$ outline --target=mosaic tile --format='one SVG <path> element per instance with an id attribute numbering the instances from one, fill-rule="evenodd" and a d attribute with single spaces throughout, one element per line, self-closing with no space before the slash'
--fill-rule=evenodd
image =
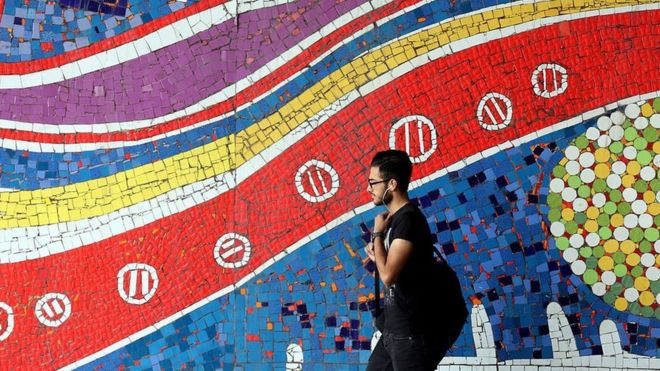
<path id="1" fill-rule="evenodd" d="M 0 237 L 0 347 L 0 367 L 70 369 L 364 369 L 377 336 L 372 325 L 374 267 L 363 250 L 376 209 L 369 203 L 362 175 L 373 152 L 389 147 L 407 150 L 414 164 L 413 201 L 425 212 L 437 246 L 457 272 L 471 316 L 442 365 L 454 370 L 535 370 L 586 367 L 602 369 L 659 369 L 658 264 L 658 139 L 660 111 L 659 82 L 655 66 L 657 1 L 554 1 L 524 2 L 458 1 L 282 1 L 108 3 L 80 1 L 3 2 L 0 27 L 0 97 Z"/>

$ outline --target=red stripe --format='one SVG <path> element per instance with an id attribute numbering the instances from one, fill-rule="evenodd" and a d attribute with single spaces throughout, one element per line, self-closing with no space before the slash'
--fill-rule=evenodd
<path id="1" fill-rule="evenodd" d="M 203 111 L 159 124 L 151 127 L 103 134 L 91 133 L 52 134 L 12 129 L 0 129 L 0 138 L 44 143 L 63 144 L 127 141 L 134 141 L 144 139 L 176 130 L 219 116 L 253 100 L 263 94 L 302 69 L 333 46 L 377 19 L 381 19 L 397 11 L 401 8 L 414 4 L 420 0 L 409 0 L 402 3 L 391 3 L 354 20 L 338 29 L 315 43 L 291 60 L 265 77 L 256 84 L 249 87 L 229 99 L 216 104 Z"/>
<path id="2" fill-rule="evenodd" d="M 440 59 L 409 73 L 339 112 L 304 140 L 294 145 L 235 189 L 197 207 L 105 241 L 47 258 L 0 266 L 0 287 L 6 288 L 1 299 L 14 308 L 16 322 L 14 333 L 0 345 L 0 364 L 13 364 L 17 369 L 38 366 L 59 367 L 101 349 L 165 318 L 235 282 L 284 249 L 342 214 L 372 199 L 366 193 L 367 164 L 373 152 L 387 147 L 389 127 L 403 116 L 419 114 L 429 117 L 438 129 L 439 149 L 427 162 L 415 166 L 414 177 L 420 178 L 448 165 L 499 143 L 514 139 L 628 96 L 658 90 L 660 82 L 652 57 L 660 36 L 655 21 L 660 15 L 660 11 L 617 15 L 562 23 L 489 43 Z M 297 169 L 312 157 L 335 166 L 342 185 L 334 198 L 319 204 L 310 204 L 297 195 L 293 181 Z M 125 264 L 147 263 L 157 269 L 160 281 L 155 297 L 143 305 L 129 305 L 119 299 L 116 274 Z M 477 102 L 492 90 L 507 95 L 514 104 L 514 120 L 509 128 L 494 132 L 483 130 L 475 120 Z M 235 232 L 247 236 L 252 244 L 252 256 L 247 266 L 234 270 L 221 268 L 213 259 L 213 247 L 221 234 Z M 569 89 L 553 100 L 534 96 L 529 77 L 537 65 L 549 62 L 558 63 L 568 68 Z M 62 326 L 53 330 L 40 326 L 34 317 L 34 306 L 39 297 L 48 292 L 62 292 L 69 296 L 73 306 L 71 318 Z"/>

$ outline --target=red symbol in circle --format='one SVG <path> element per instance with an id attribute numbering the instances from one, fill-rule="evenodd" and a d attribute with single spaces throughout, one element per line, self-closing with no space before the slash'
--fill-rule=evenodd
<path id="1" fill-rule="evenodd" d="M 216 243 L 214 251 L 214 257 L 219 265 L 226 268 L 238 268 L 246 265 L 249 260 L 251 251 L 251 245 L 249 241 L 246 237 L 236 233 L 229 233 L 222 236 Z"/>
<path id="2" fill-rule="evenodd" d="M 313 202 L 320 202 L 326 200 L 331 197 L 337 192 L 339 185 L 339 177 L 335 170 L 327 163 L 317 160 L 310 160 L 301 167 L 297 172 L 295 178 L 295 185 L 300 195 L 308 201 Z"/>
<path id="3" fill-rule="evenodd" d="M 54 299 L 47 300 L 41 309 L 43 316 L 49 320 L 54 321 L 61 319 L 65 312 L 64 307 L 65 309 L 65 304 L 61 299 L 57 298 L 52 298 Z"/>
<path id="4" fill-rule="evenodd" d="M 390 130 L 389 143 L 391 149 L 397 149 L 406 151 L 409 155 L 413 163 L 421 163 L 428 159 L 437 148 L 437 135 L 433 123 L 426 117 L 419 115 L 405 117 L 394 124 Z"/>
<path id="5" fill-rule="evenodd" d="M 546 98 L 551 98 L 561 94 L 568 88 L 568 75 L 566 69 L 560 65 L 556 64 L 541 64 L 534 71 L 531 78 L 531 82 L 536 95 Z"/>
<path id="6" fill-rule="evenodd" d="M 127 265 L 118 272 L 118 288 L 121 298 L 130 304 L 144 304 L 152 298 L 158 286 L 159 282 L 156 270 L 147 264 L 137 263 Z"/>
<path id="7" fill-rule="evenodd" d="M 9 336 L 13 330 L 14 326 L 14 317 L 12 308 L 6 304 L 0 301 L 0 341 L 2 341 L 9 337 Z"/>
<path id="8" fill-rule="evenodd" d="M 505 128 L 511 123 L 513 111 L 512 103 L 509 98 L 501 94 L 493 92 L 485 95 L 480 102 L 477 109 L 477 118 L 480 124 L 484 129 L 491 130 L 497 130 Z"/>
<path id="9" fill-rule="evenodd" d="M 37 303 L 35 307 L 35 313 L 39 322 L 50 327 L 57 327 L 63 324 L 68 319 L 71 314 L 71 302 L 66 295 L 58 293 L 50 293 L 43 296 Z"/>

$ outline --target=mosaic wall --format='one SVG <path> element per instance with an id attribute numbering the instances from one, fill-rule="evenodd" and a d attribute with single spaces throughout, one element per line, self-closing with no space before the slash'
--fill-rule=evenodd
<path id="1" fill-rule="evenodd" d="M 269 1 L 177 0 L 0 0 L 0 369 L 362 370 L 375 338 L 371 312 L 375 302 L 371 264 L 364 251 L 366 232 L 377 212 L 366 192 L 368 163 L 377 149 L 406 149 L 415 163 L 411 196 L 425 213 L 440 249 L 458 273 L 471 314 L 458 340 L 440 367 L 449 369 L 536 370 L 576 368 L 660 370 L 660 37 L 660 2 L 565 0 L 520 1 L 416 0 L 273 0 Z"/>

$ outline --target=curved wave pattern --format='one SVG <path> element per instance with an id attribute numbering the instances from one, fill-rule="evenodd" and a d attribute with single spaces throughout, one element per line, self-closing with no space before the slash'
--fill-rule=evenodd
<path id="1" fill-rule="evenodd" d="M 0 162 L 9 166 L 7 174 L 0 177 L 0 187 L 16 189 L 34 189 L 65 185 L 111 175 L 163 159 L 193 148 L 197 148 L 242 130 L 270 116 L 314 85 L 353 60 L 371 46 L 376 47 L 397 37 L 396 31 L 411 32 L 452 16 L 439 1 L 420 8 L 415 14 L 408 13 L 387 22 L 377 32 L 371 31 L 364 35 L 342 45 L 335 51 L 297 75 L 295 79 L 272 91 L 258 101 L 221 120 L 211 122 L 201 127 L 179 134 L 175 131 L 169 136 L 143 144 L 113 149 L 100 149 L 93 151 L 63 153 L 55 153 L 26 151 L 7 148 L 0 152 Z M 415 22 L 418 17 L 428 18 L 423 22 Z M 61 136 L 65 140 L 72 134 L 65 134 Z M 102 134 L 98 138 L 103 138 L 107 136 Z M 95 171 L 85 171 L 91 168 Z"/>
<path id="2" fill-rule="evenodd" d="M 349 12 L 357 12 L 363 1 L 353 0 L 334 6 L 326 2 L 305 1 L 288 1 L 281 5 L 259 7 L 255 4 L 255 10 L 240 14 L 242 24 L 240 28 L 235 27 L 236 16 L 226 10 L 231 4 L 220 5 L 221 12 L 206 11 L 216 24 L 196 33 L 193 26 L 183 27 L 168 26 L 162 33 L 180 33 L 183 40 L 159 47 L 151 34 L 132 40 L 108 54 L 97 51 L 97 58 L 83 59 L 58 71 L 47 70 L 33 73 L 13 88 L 0 90 L 0 104 L 11 103 L 17 107 L 9 106 L 0 113 L 0 118 L 28 122 L 52 124 L 58 133 L 57 124 L 70 123 L 88 124 L 145 120 L 182 110 L 231 85 L 260 68 L 304 39 L 317 32 L 322 26 L 331 24 Z M 194 25 L 195 17 L 178 21 Z M 288 39 L 286 44 L 272 41 L 284 36 Z M 2 82 L 8 85 L 8 77 L 3 77 Z M 124 57 L 123 53 L 132 54 L 132 58 Z M 272 19 L 268 22 L 260 22 L 261 19 Z M 30 105 L 30 110 L 21 109 Z M 59 75 L 57 80 L 52 75 Z"/>
<path id="3" fill-rule="evenodd" d="M 442 250 L 461 278 L 464 294 L 482 303 L 491 322 L 498 360 L 554 358 L 550 332 L 545 313 L 549 302 L 561 303 L 581 356 L 602 355 L 604 350 L 597 328 L 605 320 L 614 320 L 625 351 L 653 357 L 659 356 L 656 344 L 660 320 L 612 310 L 574 275 L 549 233 L 547 220 L 549 181 L 566 148 L 589 128 L 596 127 L 597 118 L 503 151 L 419 186 L 410 193 L 414 202 L 422 208 Z M 251 369 L 261 369 L 282 361 L 288 343 L 300 344 L 304 350 L 305 367 L 321 367 L 328 364 L 349 365 L 364 364 L 368 358 L 373 330 L 370 310 L 373 306 L 372 269 L 362 248 L 365 244 L 361 224 L 370 222 L 379 210 L 375 209 L 361 214 L 333 228 L 268 268 L 235 291 L 214 300 L 153 333 L 86 365 L 84 369 L 128 367 L 174 367 L 190 366 L 219 367 L 238 364 Z M 473 323 L 468 323 L 449 356 L 477 357 L 471 330 Z M 190 355 L 183 360 L 161 355 L 186 351 Z M 660 108 L 660 98 L 654 104 Z"/>
<path id="4" fill-rule="evenodd" d="M 306 134 L 328 119 L 328 111 L 341 110 L 356 99 L 356 94 L 348 94 L 346 99 L 337 101 L 339 105 L 329 106 L 332 110 L 313 113 L 314 108 L 298 111 L 290 105 L 286 115 L 296 121 L 305 112 L 309 122 L 302 123 L 296 128 L 291 127 L 288 120 L 276 115 L 276 122 L 269 121 L 258 126 L 268 128 L 268 134 L 252 135 L 247 131 L 235 137 L 223 138 L 205 148 L 174 156 L 162 163 L 149 164 L 116 181 L 109 179 L 55 189 L 0 194 L 6 210 L 0 219 L 5 227 L 12 228 L 5 236 L 2 246 L 4 262 L 16 261 L 16 254 L 31 259 L 68 250 L 105 238 L 134 229 L 150 221 L 157 220 L 206 201 L 232 188 L 267 163 L 259 153 L 270 143 L 276 143 L 274 151 L 268 150 L 271 156 L 279 154 L 293 143 L 305 138 Z M 561 63 L 571 67 L 576 78 L 572 80 L 576 93 L 583 86 L 591 86 L 591 80 L 580 80 L 579 77 L 596 68 L 599 74 L 606 74 L 606 70 L 600 69 L 600 60 L 579 55 L 568 55 Z M 109 232 L 95 233 L 93 226 L 139 215 L 138 222 L 120 222 Z M 540 110 L 527 118 L 537 126 L 550 119 L 546 114 L 545 101 L 541 100 L 535 108 Z M 510 91 L 508 99 L 524 101 L 534 94 L 530 90 L 517 88 Z M 587 101 L 564 107 L 565 115 L 574 115 L 588 108 Z M 175 206 L 151 215 L 149 205 L 165 203 L 170 205 L 176 200 Z M 612 101 L 620 92 L 612 89 L 598 99 L 601 105 Z M 469 92 L 458 87 L 454 99 L 477 99 Z M 645 29 L 638 25 L 626 31 L 629 39 L 634 34 L 644 38 Z M 580 45 L 580 38 L 567 35 L 562 38 L 565 45 Z M 626 64 L 621 67 L 626 70 L 643 71 L 649 67 L 642 65 Z M 391 71 L 390 78 L 409 72 L 405 64 Z M 638 81 L 640 90 L 647 91 L 653 87 L 652 80 Z M 536 32 L 522 33 L 515 43 L 535 38 Z M 456 118 L 456 122 L 466 122 L 472 118 L 472 113 L 463 112 Z M 459 144 L 460 136 L 444 140 L 450 149 Z M 520 60 L 516 64 L 522 69 L 534 70 L 535 66 Z M 611 48 L 622 41 L 616 34 L 611 34 Z M 434 65 L 423 55 L 423 71 Z M 455 60 L 458 64 L 464 55 L 445 57 L 445 61 Z M 76 238 L 62 238 L 73 230 L 77 232 Z M 530 58 L 541 49 L 527 49 Z M 382 86 L 388 80 L 381 80 L 380 85 L 371 84 L 371 90 Z M 473 49 L 489 53 L 487 46 Z M 238 149 L 230 153 L 237 157 L 230 159 L 227 149 Z M 577 26 L 590 20 L 575 20 Z M 282 138 L 280 134 L 289 132 L 293 135 Z M 511 81 L 512 87 L 520 85 L 518 81 Z M 309 94 L 312 100 L 320 98 L 314 94 Z M 506 51 L 515 59 L 515 51 Z M 557 25 L 544 30 L 558 30 Z M 634 52 L 643 54 L 645 50 L 641 48 Z M 112 200 L 107 200 L 106 194 L 112 194 Z M 567 93 L 563 98 L 570 97 L 573 93 Z M 351 90 L 351 86 L 343 86 L 347 90 Z M 41 236 L 35 240 L 29 236 Z M 632 59 L 642 61 L 643 57 Z M 651 13 L 641 13 L 653 17 Z"/>
<path id="5" fill-rule="evenodd" d="M 379 75 L 371 76 L 369 71 L 378 70 L 379 65 L 384 66 L 391 61 L 395 67 L 403 67 L 410 57 L 397 60 L 397 54 L 381 62 L 375 62 L 375 57 L 383 54 L 383 49 L 370 52 L 361 59 L 351 62 L 350 67 L 362 72 L 354 76 L 346 75 L 342 69 L 336 71 L 270 116 L 234 135 L 230 135 L 185 153 L 179 153 L 160 163 L 145 165 L 134 172 L 127 172 L 74 186 L 33 191 L 22 194 L 0 195 L 8 206 L 28 199 L 27 214 L 24 206 L 9 207 L 2 217 L 5 227 L 21 227 L 59 223 L 98 216 L 116 211 L 123 207 L 145 201 L 181 186 L 186 186 L 233 169 L 254 157 L 260 152 L 290 132 L 324 108 L 322 104 L 326 105 L 337 100 L 336 95 L 347 94 L 359 89 Z M 417 43 L 431 42 L 443 34 L 440 25 L 420 33 L 411 35 L 395 44 L 387 45 L 382 48 L 404 47 L 403 51 L 418 49 Z M 98 196 L 106 192 L 117 193 L 118 199 L 111 201 L 98 201 Z M 545 15 L 540 6 L 533 6 L 528 21 Z M 166 172 L 177 173 L 176 182 L 163 183 Z M 208 155 L 212 158 L 223 158 L 217 165 L 208 165 Z M 142 177 L 164 167 L 166 171 L 157 176 Z M 39 206 L 46 197 L 53 203 L 50 207 Z M 160 148 L 152 146 L 143 153 L 155 153 Z M 233 160 L 227 158 L 227 150 L 239 156 Z M 32 216 L 41 209 L 46 215 L 36 218 Z M 269 126 L 268 134 L 253 135 Z M 123 160 L 132 160 L 132 155 L 125 152 Z M 374 62 L 374 68 L 365 70 L 364 66 Z M 568 8 L 565 12 L 574 13 L 577 9 Z M 431 41 L 422 39 L 431 36 Z M 81 166 L 80 160 L 75 166 Z"/>
<path id="6" fill-rule="evenodd" d="M 263 120 L 236 135 L 234 122 L 224 135 L 201 147 L 177 142 L 170 157 L 114 174 L 122 186 L 97 176 L 63 187 L 61 194 L 45 189 L 1 193 L 0 287 L 10 288 L 0 293 L 0 365 L 11 364 L 18 368 L 232 368 L 259 369 L 311 364 L 313 368 L 359 367 L 367 361 L 372 332 L 370 276 L 363 250 L 362 224 L 369 224 L 377 210 L 368 204 L 362 173 L 373 151 L 388 146 L 407 149 L 416 160 L 414 198 L 427 215 L 442 250 L 459 273 L 466 297 L 478 308 L 453 351 L 453 364 L 473 365 L 469 360 L 552 360 L 552 366 L 572 367 L 579 357 L 612 353 L 597 331 L 604 320 L 621 339 L 627 368 L 657 368 L 659 322 L 657 301 L 648 300 L 658 289 L 658 170 L 660 111 L 660 80 L 652 60 L 658 44 L 658 3 L 573 2 L 550 1 L 498 6 L 469 14 L 481 27 L 466 27 L 461 17 L 404 35 L 386 27 L 402 17 L 415 24 L 428 20 L 415 7 L 392 19 L 376 22 L 374 31 L 389 30 L 374 40 L 390 40 L 345 63 L 338 62 L 329 84 L 283 96 L 272 121 Z M 611 187 L 609 195 L 617 204 L 583 209 L 592 177 L 600 178 L 597 193 Z M 468 334 L 486 320 L 492 324 L 492 355 Z M 639 249 L 626 242 L 597 248 L 608 238 L 606 224 L 593 236 L 594 220 L 604 224 L 607 218 L 613 237 L 639 243 Z M 459 12 L 490 5 L 482 2 L 449 2 Z M 557 347 L 556 332 L 573 334 L 575 338 Z M 559 323 L 546 320 L 546 312 L 567 314 Z M 577 162 L 574 147 L 595 152 Z M 78 162 L 81 171 L 92 172 L 104 166 Z M 105 150 L 130 162 L 133 153 Z M 19 169 L 37 166 L 27 155 Z M 2 177 L 18 165 L 2 163 Z M 625 166 L 608 162 L 621 152 Z M 535 14 L 532 18 L 519 17 L 514 8 Z M 160 150 L 153 144 L 141 148 L 144 153 Z M 632 199 L 628 187 L 644 196 Z M 597 358 L 591 366 L 609 364 Z"/>

